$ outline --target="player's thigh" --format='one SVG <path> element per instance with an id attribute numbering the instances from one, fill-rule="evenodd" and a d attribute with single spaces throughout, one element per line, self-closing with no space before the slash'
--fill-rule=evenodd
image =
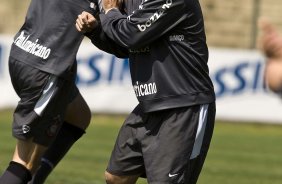
<path id="1" fill-rule="evenodd" d="M 207 142 L 210 142 L 211 137 L 204 136 L 209 132 L 212 132 L 211 126 L 206 126 L 211 122 L 208 122 L 208 105 L 199 105 L 195 106 L 167 110 L 155 113 L 152 114 L 145 130 L 144 131 L 146 135 L 142 141 L 142 147 L 147 177 L 149 183 L 159 182 L 170 183 L 188 183 L 191 175 L 191 167 L 202 167 L 202 163 L 198 162 L 192 165 L 191 160 L 197 158 L 202 154 L 202 150 L 206 150 L 207 148 L 202 148 L 204 143 L 206 147 Z"/>
<path id="2" fill-rule="evenodd" d="M 207 112 L 201 114 L 201 119 L 205 120 L 206 122 L 205 130 L 202 139 L 202 144 L 201 148 L 198 153 L 200 154 L 196 155 L 190 159 L 189 163 L 190 167 L 188 171 L 187 170 L 189 177 L 189 184 L 196 184 L 199 176 L 204 164 L 210 145 L 213 133 L 215 120 L 216 111 L 216 107 L 215 103 L 210 103 L 208 106 Z"/>
<path id="3" fill-rule="evenodd" d="M 41 117 L 35 132 L 34 133 L 34 142 L 44 145 L 49 145 L 56 136 L 61 126 L 63 121 L 65 120 L 65 116 L 66 110 L 69 104 L 78 96 L 79 92 L 75 84 L 75 77 L 71 74 L 65 78 L 58 77 L 53 75 L 50 76 L 50 80 L 48 84 L 53 84 L 53 87 L 48 87 L 48 85 L 44 88 L 45 94 L 43 94 L 36 106 L 39 109 L 44 109 L 41 115 Z M 50 98 L 45 96 L 51 94 Z"/>
<path id="4" fill-rule="evenodd" d="M 14 112 L 13 119 L 13 135 L 17 138 L 23 140 L 29 139 L 34 136 L 33 132 L 36 132 L 37 126 L 41 118 L 39 114 L 36 111 L 36 104 L 40 104 L 43 94 L 44 89 L 48 83 L 50 74 L 43 72 L 24 63 L 10 58 L 9 63 L 9 67 L 10 71 L 11 81 L 14 87 L 14 88 L 20 99 Z"/>
<path id="5" fill-rule="evenodd" d="M 129 115 L 124 122 L 119 131 L 110 159 L 108 163 L 107 169 L 106 169 L 108 173 L 110 173 L 115 176 L 127 176 L 129 177 L 137 175 L 141 175 L 145 173 L 144 160 L 143 161 L 142 148 L 139 139 L 139 135 L 138 133 L 140 128 L 144 127 L 146 116 L 142 111 L 141 107 L 138 105 Z"/>
<path id="6" fill-rule="evenodd" d="M 74 99 L 69 103 L 66 109 L 65 116 L 65 121 L 69 123 L 77 126 L 83 129 L 86 129 L 90 122 L 91 116 L 91 112 L 86 102 L 80 93 L 78 92 Z"/>

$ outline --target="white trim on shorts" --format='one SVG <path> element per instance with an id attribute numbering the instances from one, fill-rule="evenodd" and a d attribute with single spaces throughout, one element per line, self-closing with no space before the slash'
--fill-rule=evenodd
<path id="1" fill-rule="evenodd" d="M 43 92 L 40 98 L 36 104 L 34 110 L 35 111 L 37 115 L 41 116 L 44 110 L 48 104 L 55 91 L 56 86 L 58 81 L 58 77 L 54 75 L 50 75 L 48 82 L 44 88 Z"/>
<path id="2" fill-rule="evenodd" d="M 209 104 L 205 104 L 200 106 L 199 120 L 198 124 L 197 133 L 196 135 L 194 144 L 191 156 L 190 155 L 190 159 L 193 159 L 197 157 L 200 153 L 200 152 L 202 145 L 205 132 L 206 126 L 207 121 L 208 111 Z"/>

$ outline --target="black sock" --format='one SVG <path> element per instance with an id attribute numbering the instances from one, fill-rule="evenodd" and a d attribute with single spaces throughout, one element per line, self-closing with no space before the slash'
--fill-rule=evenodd
<path id="1" fill-rule="evenodd" d="M 46 179 L 53 169 L 60 161 L 65 155 L 72 146 L 85 132 L 85 131 L 77 127 L 66 122 L 64 122 L 55 140 L 54 141 L 43 156 L 41 160 L 41 164 L 39 168 L 34 175 L 32 181 L 28 184 L 43 184 Z"/>
<path id="2" fill-rule="evenodd" d="M 27 184 L 27 182 L 31 180 L 31 174 L 29 170 L 25 167 L 17 162 L 11 161 L 8 167 L 1 177 L 0 178 L 0 184 Z"/>

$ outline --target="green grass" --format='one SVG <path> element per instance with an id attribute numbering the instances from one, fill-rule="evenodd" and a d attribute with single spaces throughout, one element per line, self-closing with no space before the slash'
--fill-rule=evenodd
<path id="1" fill-rule="evenodd" d="M 273 125 L 249 124 L 226 122 L 217 122 L 210 150 L 202 172 L 200 176 L 198 184 L 280 184 L 282 180 L 282 126 Z M 100 184 L 105 183 L 103 177 L 104 171 L 119 128 L 125 117 L 123 116 L 112 116 L 94 115 L 90 126 L 87 131 L 87 134 L 81 138 L 64 159 L 56 168 L 46 183 L 51 184 Z M 14 149 L 15 141 L 11 134 L 11 123 L 12 111 L 0 111 L 0 172 L 1 174 L 10 161 Z M 137 184 L 145 184 L 147 180 L 141 179 Z"/>

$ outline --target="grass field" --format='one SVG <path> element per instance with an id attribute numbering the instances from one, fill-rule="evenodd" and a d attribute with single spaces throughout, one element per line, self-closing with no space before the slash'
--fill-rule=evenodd
<path id="1" fill-rule="evenodd" d="M 217 122 L 210 150 L 204 167 L 199 180 L 198 184 L 282 184 L 282 126 L 272 125 L 252 124 Z M 104 183 L 103 176 L 104 171 L 119 128 L 124 119 L 124 116 L 112 116 L 94 115 L 90 126 L 86 134 L 73 148 L 61 163 L 57 167 L 46 183 L 49 184 L 100 184 Z M 0 174 L 5 169 L 11 158 L 14 149 L 15 141 L 11 134 L 11 123 L 12 111 L 0 111 Z M 145 184 L 147 180 L 141 179 L 137 184 Z"/>

